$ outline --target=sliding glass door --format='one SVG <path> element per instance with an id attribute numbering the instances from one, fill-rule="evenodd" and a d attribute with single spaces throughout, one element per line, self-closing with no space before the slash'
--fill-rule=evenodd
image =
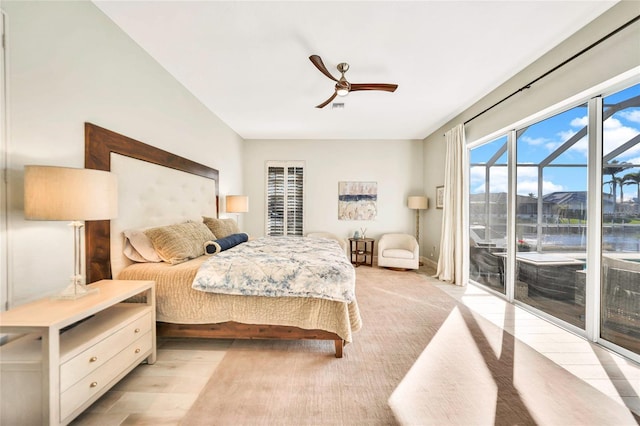
<path id="1" fill-rule="evenodd" d="M 587 172 L 587 105 L 583 104 L 517 131 L 516 150 L 517 163 L 516 212 L 516 236 L 515 299 L 582 329 L 585 329 L 585 287 L 584 270 L 586 266 Z"/>
<path id="2" fill-rule="evenodd" d="M 469 221 L 469 253 L 469 276 L 471 280 L 505 294 L 504 266 L 506 258 L 507 212 L 507 137 L 505 136 L 473 149 L 470 152 Z"/>
<path id="3" fill-rule="evenodd" d="M 640 354 L 640 84 L 604 98 L 603 114 L 602 201 L 602 259 L 600 320 L 601 324 L 600 337 L 633 352 Z"/>
<path id="4" fill-rule="evenodd" d="M 640 83 L 623 90 L 590 100 L 513 130 L 469 149 L 468 223 L 469 241 L 468 269 L 470 281 L 498 292 L 541 315 L 627 355 L 636 360 L 640 359 Z"/>

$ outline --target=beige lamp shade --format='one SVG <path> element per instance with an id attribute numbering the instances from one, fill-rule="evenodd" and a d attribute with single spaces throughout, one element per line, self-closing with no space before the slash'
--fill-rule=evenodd
<path id="1" fill-rule="evenodd" d="M 226 198 L 226 212 L 231 213 L 245 213 L 249 211 L 249 205 L 248 196 L 240 195 L 227 195 Z"/>
<path id="2" fill-rule="evenodd" d="M 33 220 L 60 220 L 71 221 L 102 220 L 111 219 L 117 217 L 118 206 L 117 197 L 117 179 L 115 175 L 106 171 L 90 169 L 82 169 L 48 166 L 30 166 L 25 166 L 24 209 L 25 218 Z"/>
<path id="3" fill-rule="evenodd" d="M 423 196 L 409 196 L 408 199 L 407 204 L 410 209 L 422 210 L 423 209 L 428 209 L 428 198 Z"/>

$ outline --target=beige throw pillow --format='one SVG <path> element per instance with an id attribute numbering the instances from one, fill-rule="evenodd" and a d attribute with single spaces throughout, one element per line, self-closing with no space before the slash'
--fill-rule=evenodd
<path id="1" fill-rule="evenodd" d="M 197 257 L 204 254 L 204 242 L 217 239 L 207 226 L 202 223 L 196 222 L 186 222 L 184 223 L 154 228 L 144 231 L 145 235 L 151 240 L 155 250 L 163 261 L 173 264 L 178 264 Z"/>
<path id="2" fill-rule="evenodd" d="M 203 221 L 206 226 L 215 234 L 218 239 L 226 237 L 230 235 L 240 233 L 237 223 L 234 219 L 220 219 L 207 217 L 203 217 Z"/>

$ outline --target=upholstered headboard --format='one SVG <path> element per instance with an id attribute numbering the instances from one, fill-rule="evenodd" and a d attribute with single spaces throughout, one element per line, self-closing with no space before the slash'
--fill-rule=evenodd
<path id="1" fill-rule="evenodd" d="M 189 219 L 200 220 L 202 215 L 218 217 L 218 205 L 219 171 L 89 123 L 85 123 L 85 168 L 113 171 L 118 176 L 119 210 L 117 219 L 110 221 L 86 221 L 86 259 L 87 283 L 110 278 L 130 262 L 123 254 L 122 230 L 170 224 Z"/>

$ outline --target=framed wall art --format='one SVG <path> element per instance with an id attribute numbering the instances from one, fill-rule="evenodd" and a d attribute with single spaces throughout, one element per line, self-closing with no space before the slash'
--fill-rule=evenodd
<path id="1" fill-rule="evenodd" d="M 377 213 L 377 182 L 359 182 L 346 181 L 342 182 L 338 182 L 338 220 L 375 220 Z"/>
<path id="2" fill-rule="evenodd" d="M 444 185 L 440 186 L 437 186 L 436 189 L 435 203 L 437 209 L 443 209 L 444 205 Z"/>

